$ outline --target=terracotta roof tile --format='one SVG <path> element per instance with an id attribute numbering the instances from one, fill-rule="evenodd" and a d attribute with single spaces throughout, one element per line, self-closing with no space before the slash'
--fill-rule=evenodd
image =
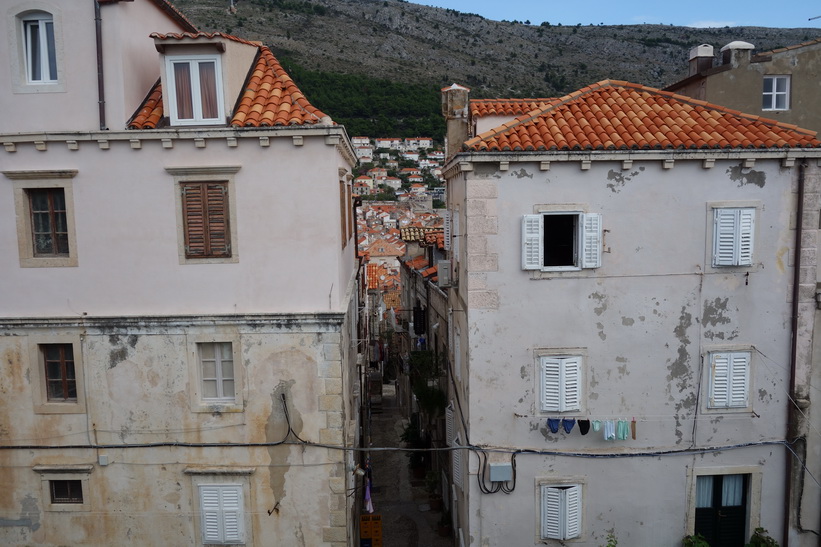
<path id="1" fill-rule="evenodd" d="M 468 140 L 464 145 L 464 150 L 485 151 L 617 150 L 668 149 L 709 149 L 821 147 L 815 132 L 764 118 L 747 114 L 665 91 L 621 81 L 602 81 L 577 91 L 541 108 Z"/>
<path id="2" fill-rule="evenodd" d="M 219 33 L 196 33 L 187 32 L 170 34 L 151 33 L 151 37 L 157 39 L 191 40 L 220 38 L 253 46 L 260 50 L 242 90 L 244 90 L 231 117 L 230 126 L 239 127 L 257 127 L 331 124 L 331 120 L 326 114 L 311 105 L 268 48 L 264 46 L 230 35 Z M 162 90 L 159 80 L 128 125 L 129 129 L 154 129 L 158 127 L 164 115 L 162 101 Z"/>
<path id="3" fill-rule="evenodd" d="M 505 99 L 470 99 L 470 112 L 472 117 L 496 116 L 518 116 L 526 114 L 532 111 L 554 103 L 559 100 L 555 98 L 532 98 L 514 99 L 509 98 Z"/>

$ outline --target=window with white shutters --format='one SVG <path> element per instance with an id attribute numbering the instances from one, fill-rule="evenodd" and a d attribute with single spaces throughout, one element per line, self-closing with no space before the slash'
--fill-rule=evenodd
<path id="1" fill-rule="evenodd" d="M 564 212 L 552 212 L 522 216 L 522 270 L 555 271 L 597 268 L 601 266 L 602 241 L 602 219 L 600 214 L 594 213 Z"/>
<path id="2" fill-rule="evenodd" d="M 463 488 L 463 479 L 462 460 L 461 449 L 455 449 L 451 451 L 452 457 L 452 475 L 453 483 L 461 489 Z M 461 446 L 461 441 L 458 436 L 453 439 L 453 446 Z"/>
<path id="3" fill-rule="evenodd" d="M 580 410 L 581 402 L 581 366 L 582 360 L 580 356 L 557 357 L 551 356 L 540 357 L 540 407 L 543 412 L 559 412 Z"/>
<path id="4" fill-rule="evenodd" d="M 575 538 L 581 536 L 581 485 L 566 485 L 552 486 L 542 485 L 541 490 L 541 538 L 563 540 Z"/>
<path id="5" fill-rule="evenodd" d="M 445 427 L 446 431 L 445 433 L 446 443 L 450 446 L 454 437 L 454 410 L 452 402 L 445 408 Z"/>
<path id="6" fill-rule="evenodd" d="M 242 486 L 237 484 L 200 484 L 199 488 L 201 511 L 202 542 L 206 544 L 244 544 L 244 534 L 243 497 Z"/>
<path id="7" fill-rule="evenodd" d="M 752 206 L 742 208 L 714 208 L 714 215 L 713 258 L 712 263 L 713 267 L 736 266 L 747 266 L 752 265 L 753 256 L 755 217 L 756 209 Z"/>
<path id="8" fill-rule="evenodd" d="M 717 352 L 710 354 L 710 379 L 709 408 L 746 408 L 748 404 L 751 353 L 747 352 Z"/>

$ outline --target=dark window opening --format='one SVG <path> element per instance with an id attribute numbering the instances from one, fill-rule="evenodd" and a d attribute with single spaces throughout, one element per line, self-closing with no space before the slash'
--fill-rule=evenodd
<path id="1" fill-rule="evenodd" d="M 548 214 L 543 216 L 544 234 L 544 266 L 548 267 L 567 266 L 576 266 L 576 241 L 578 229 L 578 214 Z"/>
<path id="2" fill-rule="evenodd" d="M 50 480 L 51 503 L 66 503 L 79 504 L 83 503 L 82 480 Z"/>
<path id="3" fill-rule="evenodd" d="M 45 365 L 47 396 L 48 401 L 77 401 L 77 394 L 75 367 L 73 353 L 73 348 L 71 344 L 51 344 L 41 346 Z"/>
<path id="4" fill-rule="evenodd" d="M 68 233 L 65 194 L 63 188 L 50 188 L 48 189 L 31 189 L 27 191 L 30 211 L 33 242 L 33 256 L 69 255 Z"/>

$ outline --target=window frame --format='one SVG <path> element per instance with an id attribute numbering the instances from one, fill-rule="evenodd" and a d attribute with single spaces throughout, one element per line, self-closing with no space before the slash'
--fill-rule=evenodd
<path id="1" fill-rule="evenodd" d="M 197 490 L 199 506 L 201 539 L 203 544 L 212 545 L 228 545 L 245 544 L 244 521 L 245 510 L 243 484 L 228 483 L 224 484 L 197 484 Z M 225 499 L 227 494 L 233 495 L 237 503 L 235 507 L 226 507 Z M 206 498 L 206 494 L 217 496 L 216 507 L 206 507 L 206 503 L 213 502 Z M 226 526 L 230 519 L 236 528 L 236 533 L 232 534 L 226 531 Z M 217 524 L 218 532 L 209 531 L 209 524 Z"/>
<path id="2" fill-rule="evenodd" d="M 36 0 L 19 4 L 21 9 L 11 17 L 7 18 L 6 32 L 10 55 L 11 82 L 13 92 L 17 94 L 66 92 L 64 43 L 62 31 L 62 13 L 58 7 Z M 54 46 L 54 62 L 56 73 L 53 80 L 30 80 L 30 71 L 27 22 L 37 20 L 48 20 L 52 22 Z"/>
<path id="3" fill-rule="evenodd" d="M 187 357 L 191 390 L 189 390 L 190 408 L 192 412 L 224 413 L 243 412 L 246 396 L 244 368 L 241 359 L 241 336 L 235 332 L 224 332 L 222 333 L 198 334 L 187 334 Z M 230 342 L 233 362 L 234 386 L 234 398 L 208 398 L 204 396 L 203 377 L 203 369 L 200 357 L 200 345 L 205 344 L 221 344 Z"/>
<path id="4" fill-rule="evenodd" d="M 535 411 L 536 415 L 543 416 L 552 415 L 577 414 L 586 410 L 585 397 L 585 366 L 588 357 L 586 348 L 537 348 L 534 352 L 534 360 L 535 372 L 534 377 Z M 554 398 L 557 402 L 557 406 L 549 406 L 545 404 L 547 397 L 545 367 L 552 362 L 558 367 L 557 390 Z"/>
<path id="5" fill-rule="evenodd" d="M 90 475 L 93 470 L 93 465 L 80 464 L 76 465 L 47 466 L 43 465 L 34 466 L 32 470 L 40 475 L 42 508 L 46 511 L 53 512 L 87 512 L 92 510 L 90 483 Z M 59 481 L 79 481 L 81 501 L 55 501 L 53 497 L 53 483 Z"/>
<path id="6" fill-rule="evenodd" d="M 695 530 L 697 491 L 697 477 L 705 475 L 749 475 L 748 498 L 747 538 L 751 536 L 755 529 L 761 526 L 760 520 L 761 514 L 761 500 L 763 473 L 762 468 L 758 466 L 732 466 L 698 467 L 687 466 L 687 486 L 689 491 L 686 526 L 686 534 L 693 534 Z"/>
<path id="7" fill-rule="evenodd" d="M 29 336 L 29 368 L 32 378 L 32 389 L 34 409 L 35 414 L 82 414 L 86 412 L 86 405 L 84 385 L 84 372 L 81 340 L 79 335 L 65 334 L 43 336 Z M 51 345 L 68 345 L 72 346 L 76 394 L 76 399 L 58 400 L 49 398 L 48 391 L 48 378 L 46 373 L 45 356 L 42 347 Z"/>
<path id="8" fill-rule="evenodd" d="M 184 469 L 183 473 L 190 477 L 191 511 L 194 515 L 194 524 L 199 533 L 200 545 L 255 545 L 253 530 L 251 509 L 252 485 L 250 478 L 256 470 L 252 467 L 208 467 L 192 466 Z M 241 503 L 237 523 L 242 532 L 242 536 L 239 541 L 210 541 L 205 532 L 206 521 L 203 517 L 202 499 L 200 493 L 202 488 L 213 488 L 216 487 L 231 487 L 240 490 L 239 499 Z"/>
<path id="9" fill-rule="evenodd" d="M 759 215 L 759 209 L 758 205 L 736 204 L 711 204 L 712 236 L 712 243 L 710 257 L 710 264 L 712 268 L 720 269 L 731 268 L 749 268 L 755 266 L 755 247 L 757 219 Z"/>
<path id="10" fill-rule="evenodd" d="M 209 403 L 234 404 L 236 401 L 236 387 L 235 366 L 233 348 L 232 342 L 197 342 L 198 366 L 200 370 L 200 384 L 203 401 Z M 213 351 L 214 373 L 214 377 L 206 376 L 206 361 L 211 361 L 204 356 L 203 351 L 206 347 L 210 347 Z M 205 395 L 206 389 L 206 382 L 214 382 L 216 396 L 212 397 Z M 234 386 L 233 393 L 229 396 L 225 394 L 225 382 L 231 382 Z M 231 374 L 230 378 L 226 377 L 224 363 L 231 362 Z M 224 355 L 224 351 L 226 351 L 226 345 L 229 355 Z"/>
<path id="11" fill-rule="evenodd" d="M 70 343 L 52 343 L 48 344 L 38 344 L 41 355 L 41 361 L 46 384 L 46 397 L 49 403 L 57 402 L 60 403 L 72 402 L 76 402 L 78 389 L 76 379 L 76 367 L 73 354 L 73 345 Z M 62 393 L 62 397 L 52 397 L 52 385 L 56 380 L 51 377 L 49 363 L 56 362 L 49 357 L 47 350 L 52 348 L 58 349 L 60 354 L 59 359 L 60 370 L 59 371 L 59 378 L 56 378 L 60 385 Z M 70 360 L 66 355 L 66 349 L 71 349 L 71 355 Z M 71 397 L 71 383 L 73 383 L 74 393 L 74 397 Z M 69 374 L 69 360 L 70 362 L 70 370 L 71 374 Z"/>
<path id="12" fill-rule="evenodd" d="M 77 174 L 78 170 L 54 170 L 50 171 L 3 171 L 4 175 L 13 182 L 13 190 L 16 219 L 20 267 L 78 267 L 77 239 L 75 231 L 75 212 L 73 194 L 73 179 Z M 66 236 L 68 247 L 68 253 L 39 254 L 34 251 L 34 230 L 31 207 L 30 192 L 36 190 L 54 190 L 62 188 L 65 205 Z"/>
<path id="13" fill-rule="evenodd" d="M 777 112 L 790 110 L 790 105 L 791 75 L 776 74 L 770 75 L 768 74 L 763 76 L 762 83 L 762 111 L 773 111 Z M 785 88 L 782 92 L 777 89 L 779 80 L 785 82 Z M 778 108 L 778 97 L 784 97 L 784 108 Z M 767 92 L 766 87 L 767 81 L 771 81 L 771 90 Z M 765 100 L 769 105 L 768 107 L 765 103 Z"/>
<path id="14" fill-rule="evenodd" d="M 58 82 L 58 70 L 56 46 L 55 25 L 53 14 L 42 11 L 36 11 L 20 17 L 20 21 L 23 27 L 23 44 L 26 74 L 26 83 L 34 85 L 52 85 Z M 37 34 L 39 49 L 38 59 L 34 59 L 32 52 L 34 35 L 32 28 L 36 23 L 38 27 Z M 36 68 L 40 70 L 41 76 L 38 80 L 33 77 Z M 48 25 L 52 26 L 50 31 L 48 29 Z M 52 44 L 48 43 L 50 38 Z"/>
<path id="15" fill-rule="evenodd" d="M 169 115 L 169 123 L 174 126 L 225 125 L 226 121 L 221 56 L 217 54 L 194 54 L 190 55 L 165 55 L 165 76 L 167 93 L 163 93 L 167 103 Z M 204 62 L 214 62 L 214 91 L 216 102 L 217 116 L 212 118 L 204 118 L 203 111 L 200 66 Z M 174 68 L 174 64 L 187 64 L 189 68 L 192 114 L 192 118 L 180 118 L 176 92 L 178 87 Z"/>
<path id="16" fill-rule="evenodd" d="M 704 411 L 709 413 L 750 412 L 752 408 L 753 364 L 753 352 L 751 347 L 735 347 L 731 348 L 714 348 L 705 354 L 704 360 L 708 370 L 706 376 L 707 381 Z M 718 404 L 714 402 L 716 391 L 716 358 L 726 358 L 728 362 L 726 366 L 728 367 L 725 392 L 726 403 Z M 743 382 L 744 386 L 744 399 L 743 404 L 737 402 L 733 404 L 734 383 Z M 735 361 L 735 357 L 746 357 L 745 363 L 738 365 Z M 734 373 L 736 366 L 743 367 L 743 378 L 738 378 L 742 373 Z"/>
<path id="17" fill-rule="evenodd" d="M 547 272 L 565 272 L 599 268 L 602 264 L 603 237 L 602 214 L 586 212 L 583 206 L 536 206 L 536 213 L 523 215 L 521 223 L 521 268 L 526 271 Z M 547 241 L 545 234 L 545 218 L 551 216 L 570 216 L 575 217 L 574 225 L 569 234 L 563 236 L 572 236 L 573 256 L 572 264 L 545 265 L 545 257 Z"/>
<path id="18" fill-rule="evenodd" d="M 239 263 L 239 250 L 237 232 L 237 196 L 235 190 L 234 175 L 240 170 L 241 166 L 215 166 L 213 167 L 167 167 L 166 172 L 173 176 L 177 227 L 178 245 L 178 258 L 180 264 L 202 264 Z M 230 254 L 223 256 L 191 256 L 186 249 L 188 242 L 186 228 L 186 222 L 182 186 L 190 183 L 219 183 L 225 185 L 227 194 L 226 215 L 226 238 L 229 242 L 230 248 Z"/>
<path id="19" fill-rule="evenodd" d="M 578 540 L 583 538 L 584 528 L 584 481 L 570 479 L 558 481 L 543 479 L 538 481 L 536 490 L 538 511 L 537 516 L 537 542 L 544 542 L 548 540 Z M 550 528 L 551 524 L 549 520 L 551 502 L 558 505 L 559 513 L 554 520 L 556 521 L 552 531 Z M 547 499 L 550 497 L 558 498 L 553 500 Z M 575 522 L 571 521 L 575 514 Z"/>

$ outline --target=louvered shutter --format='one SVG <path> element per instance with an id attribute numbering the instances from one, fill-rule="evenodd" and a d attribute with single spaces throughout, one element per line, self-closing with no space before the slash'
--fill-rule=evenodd
<path id="1" fill-rule="evenodd" d="M 569 539 L 577 537 L 581 534 L 581 485 L 576 485 L 564 490 L 564 501 L 565 517 L 564 522 L 565 526 L 565 530 L 563 539 Z"/>
<path id="2" fill-rule="evenodd" d="M 733 353 L 731 356 L 731 371 L 729 381 L 729 396 L 728 407 L 746 407 L 747 403 L 749 374 L 749 367 L 750 355 L 747 353 Z"/>
<path id="3" fill-rule="evenodd" d="M 595 213 L 582 214 L 583 238 L 581 268 L 597 268 L 601 266 L 602 236 L 602 223 L 601 214 Z"/>
<path id="4" fill-rule="evenodd" d="M 561 381 L 561 376 L 562 360 L 557 358 L 542 357 L 541 362 L 541 406 L 543 411 L 560 411 L 562 398 Z"/>
<path id="5" fill-rule="evenodd" d="M 445 436 L 447 445 L 451 447 L 454 433 L 454 414 L 453 403 L 450 403 L 445 410 Z"/>
<path id="6" fill-rule="evenodd" d="M 242 493 L 241 486 L 223 486 L 222 491 L 223 521 L 224 525 L 224 542 L 241 542 L 243 534 L 242 511 Z"/>
<path id="7" fill-rule="evenodd" d="M 728 407 L 730 382 L 730 356 L 726 353 L 717 353 L 712 355 L 712 373 L 711 394 L 710 399 L 711 407 Z"/>
<path id="8" fill-rule="evenodd" d="M 548 539 L 562 539 L 561 526 L 561 503 L 562 493 L 560 489 L 543 486 L 542 489 L 541 512 L 541 537 Z"/>
<path id="9" fill-rule="evenodd" d="M 522 221 L 522 270 L 540 270 L 544 263 L 543 234 L 543 215 L 538 214 L 536 215 L 524 215 Z"/>
<path id="10" fill-rule="evenodd" d="M 577 410 L 580 408 L 581 388 L 581 360 L 576 357 L 562 359 L 562 368 L 562 399 L 559 411 Z"/>
<path id="11" fill-rule="evenodd" d="M 231 256 L 227 186 L 223 183 L 183 183 L 181 186 L 186 257 L 218 257 Z"/>
<path id="12" fill-rule="evenodd" d="M 738 228 L 738 254 L 737 265 L 751 265 L 752 261 L 754 237 L 754 231 L 755 209 L 751 208 L 739 209 Z"/>
<path id="13" fill-rule="evenodd" d="M 445 251 L 450 251 L 452 247 L 452 235 L 451 214 L 449 210 L 443 212 L 444 239 Z"/>
<path id="14" fill-rule="evenodd" d="M 461 449 L 454 449 L 452 452 L 452 475 L 454 484 L 462 490 L 462 472 Z M 458 446 L 462 444 L 458 436 L 453 441 L 454 446 Z"/>
<path id="15" fill-rule="evenodd" d="M 202 533 L 203 543 L 214 543 L 222 541 L 222 535 L 220 501 L 220 492 L 218 486 L 208 486 L 202 485 L 199 487 L 200 493 L 201 511 Z"/>

